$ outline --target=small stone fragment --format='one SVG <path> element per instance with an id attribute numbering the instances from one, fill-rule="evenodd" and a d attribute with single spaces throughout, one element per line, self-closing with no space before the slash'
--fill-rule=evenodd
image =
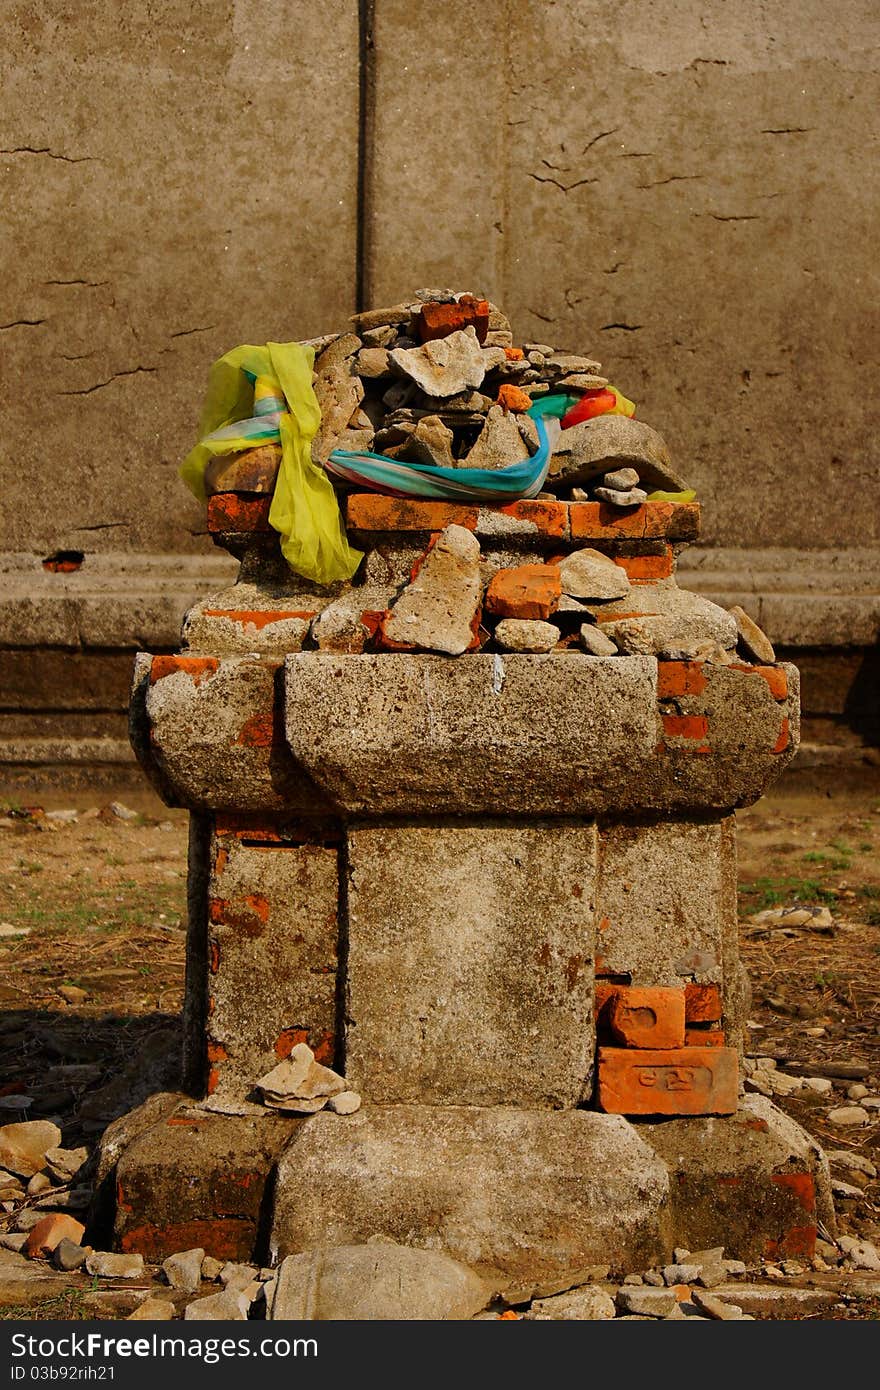
<path id="1" fill-rule="evenodd" d="M 827 1095 L 831 1093 L 832 1089 L 832 1083 L 828 1078 L 811 1077 L 803 1078 L 803 1088 L 811 1091 L 816 1094 Z"/>
<path id="2" fill-rule="evenodd" d="M 389 354 L 384 347 L 364 347 L 357 355 L 355 362 L 355 368 L 358 375 L 367 379 L 374 379 L 389 375 L 391 371 L 391 366 Z"/>
<path id="3" fill-rule="evenodd" d="M 463 330 L 452 332 L 447 336 L 426 342 L 423 346 L 411 349 L 393 348 L 390 353 L 391 361 L 403 376 L 408 377 L 427 395 L 433 398 L 453 396 L 465 390 L 474 390 L 481 385 L 485 375 L 485 365 L 482 351 L 474 328 L 470 325 Z"/>
<path id="4" fill-rule="evenodd" d="M 643 489 L 635 488 L 625 491 L 617 490 L 602 486 L 595 488 L 596 499 L 618 507 L 624 508 L 639 505 L 647 501 L 647 494 Z"/>
<path id="5" fill-rule="evenodd" d="M 288 1057 L 255 1083 L 262 1094 L 264 1104 L 271 1108 L 304 1113 L 314 1113 L 323 1108 L 329 1096 L 346 1089 L 345 1080 L 332 1070 L 316 1062 L 312 1051 L 305 1042 L 295 1045 Z"/>
<path id="6" fill-rule="evenodd" d="M 663 1267 L 662 1274 L 664 1283 L 668 1286 L 679 1284 L 690 1284 L 696 1282 L 701 1272 L 701 1265 L 696 1263 L 678 1263 Z"/>
<path id="7" fill-rule="evenodd" d="M 13 1123 L 0 1127 L 0 1166 L 21 1177 L 28 1179 L 46 1167 L 46 1152 L 60 1145 L 61 1131 L 53 1122 L 37 1120 Z"/>
<path id="8" fill-rule="evenodd" d="M 761 664 L 772 665 L 777 661 L 774 648 L 762 630 L 738 604 L 728 609 L 736 621 L 740 643 L 749 657 Z"/>
<path id="9" fill-rule="evenodd" d="M 250 1285 L 256 1278 L 258 1274 L 257 1268 L 248 1264 L 231 1261 L 224 1263 L 219 1275 L 219 1281 L 226 1290 L 231 1289 L 238 1292 L 242 1291 Z"/>
<path id="10" fill-rule="evenodd" d="M 592 655 L 601 657 L 618 655 L 618 647 L 601 629 L 589 623 L 584 623 L 580 629 L 580 639 L 582 648 Z"/>
<path id="11" fill-rule="evenodd" d="M 415 577 L 396 601 L 382 627 L 383 640 L 403 646 L 461 656 L 474 642 L 474 626 L 480 607 L 481 587 L 479 543 L 473 533 L 458 525 L 450 525 L 442 533 L 423 561 Z"/>
<path id="12" fill-rule="evenodd" d="M 206 1281 L 216 1281 L 219 1277 L 225 1262 L 218 1260 L 211 1256 L 206 1255 L 202 1261 L 201 1274 L 202 1279 Z"/>
<path id="13" fill-rule="evenodd" d="M 357 1245 L 345 1245 L 288 1256 L 279 1267 L 276 1287 L 268 1316 L 273 1320 L 295 1321 L 302 1320 L 467 1320 L 487 1306 L 492 1290 L 472 1271 L 443 1253 L 408 1247 L 387 1239 Z"/>
<path id="14" fill-rule="evenodd" d="M 880 1252 L 872 1242 L 849 1236 L 840 1236 L 838 1242 L 839 1246 L 845 1257 L 847 1265 L 851 1268 L 874 1271 L 880 1271 Z"/>
<path id="15" fill-rule="evenodd" d="M 499 622 L 494 632 L 495 641 L 503 650 L 512 652 L 543 653 L 552 651 L 559 641 L 560 636 L 559 629 L 550 623 L 538 620 L 507 618 Z"/>
<path id="16" fill-rule="evenodd" d="M 632 467 L 623 467 L 607 473 L 602 477 L 602 486 L 617 491 L 627 491 L 639 486 L 639 473 Z"/>
<path id="17" fill-rule="evenodd" d="M 85 1266 L 87 1273 L 101 1278 L 141 1278 L 144 1273 L 144 1264 L 143 1255 L 134 1253 L 128 1254 L 94 1251 L 86 1257 Z"/>
<path id="18" fill-rule="evenodd" d="M 205 1252 L 203 1248 L 194 1248 L 187 1251 L 177 1253 L 167 1258 L 162 1264 L 162 1269 L 169 1287 L 185 1293 L 193 1293 L 198 1289 L 201 1282 L 202 1268 Z"/>
<path id="19" fill-rule="evenodd" d="M 328 1098 L 328 1109 L 339 1115 L 349 1115 L 354 1113 L 361 1107 L 361 1096 L 353 1090 L 345 1090 Z"/>
<path id="20" fill-rule="evenodd" d="M 86 1002 L 90 997 L 88 991 L 80 987 L 69 985 L 63 985 L 58 988 L 58 993 L 69 1005 L 76 1005 Z"/>
<path id="21" fill-rule="evenodd" d="M 568 554 L 558 565 L 562 592 L 570 597 L 593 600 L 617 599 L 625 596 L 630 590 L 630 581 L 626 571 L 607 556 L 593 548 L 584 548 Z"/>
<path id="22" fill-rule="evenodd" d="M 55 1248 L 52 1257 L 52 1262 L 56 1269 L 68 1272 L 80 1268 L 91 1251 L 91 1247 L 81 1245 L 68 1237 L 64 1237 Z"/>
<path id="23" fill-rule="evenodd" d="M 717 1320 L 743 1320 L 743 1312 L 741 1307 L 726 1302 L 715 1295 L 696 1289 L 693 1292 L 693 1300 L 701 1310 L 708 1314 L 710 1318 Z"/>
<path id="24" fill-rule="evenodd" d="M 51 1189 L 52 1185 L 51 1179 L 47 1175 L 45 1171 L 38 1172 L 28 1181 L 26 1191 L 28 1196 L 35 1197 Z"/>
<path id="25" fill-rule="evenodd" d="M 863 1083 L 855 1082 L 847 1088 L 847 1098 L 853 1101 L 860 1101 L 869 1095 L 869 1090 Z"/>
<path id="26" fill-rule="evenodd" d="M 76 1176 L 88 1160 L 89 1152 L 87 1148 L 81 1147 L 74 1150 L 60 1148 L 48 1149 L 45 1156 L 48 1167 L 56 1177 L 69 1181 Z"/>
<path id="27" fill-rule="evenodd" d="M 621 1312 L 659 1318 L 663 1318 L 672 1312 L 677 1302 L 676 1294 L 673 1290 L 647 1287 L 623 1287 L 618 1290 L 616 1297 L 616 1305 Z"/>
<path id="28" fill-rule="evenodd" d="M 832 1167 L 839 1167 L 862 1173 L 867 1177 L 876 1178 L 878 1171 L 874 1163 L 865 1156 L 848 1150 L 826 1150 L 826 1154 Z"/>
<path id="29" fill-rule="evenodd" d="M 148 1295 L 129 1316 L 126 1320 L 142 1320 L 153 1321 L 172 1320 L 175 1315 L 175 1305 L 168 1300 Z"/>
<path id="30" fill-rule="evenodd" d="M 828 1122 L 838 1127 L 852 1127 L 864 1125 L 870 1121 L 869 1111 L 858 1105 L 852 1105 L 834 1108 L 827 1115 Z"/>
<path id="31" fill-rule="evenodd" d="M 615 1302 L 606 1291 L 589 1285 L 554 1296 L 534 1301 L 525 1316 L 527 1320 L 607 1320 L 615 1317 Z"/>
<path id="32" fill-rule="evenodd" d="M 443 467 L 455 467 L 456 463 L 452 453 L 454 434 L 437 415 L 421 417 L 397 453 L 401 459 Z"/>
<path id="33" fill-rule="evenodd" d="M 184 1320 L 195 1321 L 246 1321 L 250 1300 L 241 1292 L 225 1289 L 223 1291 L 195 1300 L 187 1305 L 184 1314 Z"/>
<path id="34" fill-rule="evenodd" d="M 515 417 L 507 413 L 498 405 L 492 405 L 488 411 L 483 429 L 463 462 L 463 467 L 483 469 L 498 469 L 528 459 L 529 452 Z"/>

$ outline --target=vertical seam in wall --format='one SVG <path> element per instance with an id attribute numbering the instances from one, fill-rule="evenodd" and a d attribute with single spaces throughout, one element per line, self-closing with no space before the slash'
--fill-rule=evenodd
<path id="1" fill-rule="evenodd" d="M 360 312 L 369 306 L 372 298 L 371 269 L 372 245 L 371 241 L 372 217 L 373 147 L 375 103 L 375 73 L 374 42 L 375 0 L 358 0 L 358 65 L 358 144 L 357 161 L 355 289 L 356 311 Z"/>
<path id="2" fill-rule="evenodd" d="M 500 178 L 501 188 L 501 236 L 499 301 L 502 306 L 507 303 L 508 277 L 510 194 L 510 160 L 509 153 L 511 122 L 511 58 L 512 52 L 511 31 L 515 13 L 512 0 L 504 0 L 503 13 L 503 48 L 502 99 L 501 106 L 503 117 L 498 156 L 501 164 Z"/>

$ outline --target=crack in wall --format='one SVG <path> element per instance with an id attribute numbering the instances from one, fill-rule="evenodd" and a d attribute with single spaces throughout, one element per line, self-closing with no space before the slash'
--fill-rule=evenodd
<path id="1" fill-rule="evenodd" d="M 74 396 L 87 395 L 99 390 L 117 380 L 121 378 L 127 377 L 142 373 L 147 374 L 155 374 L 159 370 L 157 366 L 148 367 L 138 366 L 134 368 L 113 374 L 110 378 L 83 389 L 62 391 L 55 393 L 61 396 Z"/>
<path id="2" fill-rule="evenodd" d="M 576 188 L 589 184 L 593 184 L 599 182 L 599 176 L 591 177 L 586 177 L 567 185 L 551 176 L 542 176 L 530 171 L 527 176 L 540 183 L 549 183 L 558 188 L 566 194 Z"/>
<path id="3" fill-rule="evenodd" d="M 34 320 L 23 319 L 4 324 L 0 324 L 0 332 L 22 326 L 40 326 L 48 321 L 44 319 Z"/>
<path id="4" fill-rule="evenodd" d="M 87 156 L 77 157 L 69 156 L 53 151 L 48 147 L 16 147 L 7 149 L 0 149 L 0 155 L 30 154 L 36 156 L 45 156 L 54 160 L 70 163 L 93 162 L 104 162 L 97 157 Z"/>

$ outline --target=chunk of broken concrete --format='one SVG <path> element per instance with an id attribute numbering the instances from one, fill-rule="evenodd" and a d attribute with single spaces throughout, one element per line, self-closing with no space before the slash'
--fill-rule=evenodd
<path id="1" fill-rule="evenodd" d="M 580 640 L 581 646 L 585 651 L 594 656 L 602 657 L 618 655 L 618 648 L 616 643 L 599 628 L 585 622 L 580 629 Z"/>
<path id="2" fill-rule="evenodd" d="M 475 1272 L 440 1252 L 417 1249 L 383 1240 L 287 1256 L 281 1264 L 269 1315 L 272 1320 L 468 1320 L 485 1307 L 493 1292 Z"/>
<path id="3" fill-rule="evenodd" d="M 762 630 L 739 605 L 734 605 L 729 611 L 736 621 L 739 642 L 748 657 L 764 665 L 775 665 L 776 657 L 774 649 L 770 641 Z"/>
<path id="4" fill-rule="evenodd" d="M 505 651 L 514 652 L 539 653 L 552 651 L 559 641 L 560 637 L 559 629 L 552 623 L 531 619 L 506 618 L 501 620 L 496 627 L 494 635 L 496 643 Z"/>
<path id="5" fill-rule="evenodd" d="M 341 1115 L 355 1114 L 361 1105 L 361 1097 L 355 1090 L 346 1090 L 329 1097 L 327 1108 L 334 1113 Z"/>
<path id="6" fill-rule="evenodd" d="M 668 449 L 661 435 L 643 422 L 619 415 L 607 414 L 575 425 L 561 433 L 555 445 L 546 486 L 553 489 L 589 481 L 622 465 L 631 466 L 638 474 L 641 484 L 652 490 L 684 491 L 688 484 L 672 467 Z"/>
<path id="7" fill-rule="evenodd" d="M 584 548 L 567 555 L 559 564 L 560 580 L 563 594 L 576 598 L 598 600 L 621 598 L 629 592 L 631 585 L 626 571 L 607 556 L 593 548 Z"/>
<path id="8" fill-rule="evenodd" d="M 608 1291 L 589 1285 L 554 1296 L 534 1301 L 525 1316 L 527 1320 L 607 1320 L 615 1317 L 615 1303 Z"/>
<path id="9" fill-rule="evenodd" d="M 244 1293 L 231 1290 L 224 1291 L 195 1300 L 186 1307 L 183 1320 L 196 1321 L 246 1321 L 250 1302 Z"/>
<path id="10" fill-rule="evenodd" d="M 647 492 L 637 487 L 627 490 L 617 490 L 604 486 L 600 486 L 595 489 L 596 499 L 621 508 L 631 507 L 642 504 L 647 501 Z"/>
<path id="11" fill-rule="evenodd" d="M 417 348 L 397 348 L 390 350 L 391 361 L 401 374 L 411 380 L 427 395 L 434 398 L 453 396 L 463 391 L 475 389 L 481 385 L 485 375 L 485 359 L 474 328 L 470 326 L 438 339 L 432 340 Z"/>
<path id="12" fill-rule="evenodd" d="M 138 1253 L 119 1253 L 94 1251 L 86 1257 L 85 1266 L 87 1273 L 102 1278 L 141 1278 L 144 1273 L 144 1257 Z"/>
<path id="13" fill-rule="evenodd" d="M 316 1113 L 325 1106 L 329 1097 L 347 1089 L 345 1080 L 331 1069 L 316 1062 L 313 1051 L 303 1042 L 293 1048 L 289 1056 L 256 1082 L 256 1087 L 262 1094 L 263 1103 L 269 1108 L 298 1113 Z"/>
<path id="14" fill-rule="evenodd" d="M 46 1167 L 46 1153 L 60 1146 L 61 1130 L 53 1122 L 39 1120 L 13 1123 L 0 1127 L 0 1166 L 21 1177 L 29 1178 Z"/>
<path id="15" fill-rule="evenodd" d="M 186 1293 L 193 1293 L 198 1289 L 201 1282 L 201 1270 L 205 1252 L 203 1248 L 195 1248 L 174 1254 L 163 1261 L 162 1268 L 166 1281 L 171 1288 Z"/>
<path id="16" fill-rule="evenodd" d="M 460 656 L 473 644 L 475 623 L 479 614 L 481 593 L 480 545 L 473 533 L 458 525 L 450 525 L 442 533 L 423 561 L 415 577 L 403 591 L 383 623 L 382 639 L 391 644 Z"/>
<path id="17" fill-rule="evenodd" d="M 414 462 L 443 467 L 452 467 L 456 465 L 452 453 L 453 433 L 437 415 L 422 417 L 416 424 L 406 440 L 397 451 L 397 457 Z"/>
<path id="18" fill-rule="evenodd" d="M 146 1320 L 151 1321 L 172 1320 L 175 1315 L 175 1306 L 171 1301 L 148 1295 L 128 1317 L 127 1320 Z"/>
<path id="19" fill-rule="evenodd" d="M 500 405 L 492 405 L 488 411 L 485 424 L 463 463 L 467 468 L 497 469 L 526 460 L 530 455 L 515 415 L 505 412 Z"/>

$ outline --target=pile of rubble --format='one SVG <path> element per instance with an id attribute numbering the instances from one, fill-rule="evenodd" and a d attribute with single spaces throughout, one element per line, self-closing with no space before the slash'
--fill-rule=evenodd
<path id="1" fill-rule="evenodd" d="M 378 452 L 394 459 L 449 468 L 496 469 L 525 461 L 539 449 L 535 423 L 525 412 L 543 396 L 562 394 L 594 400 L 604 410 L 615 403 L 598 361 L 541 342 L 515 344 L 509 321 L 493 303 L 469 293 L 422 288 L 411 301 L 354 315 L 353 330 L 305 341 L 316 353 L 313 382 L 322 419 L 311 449 L 315 462 L 325 464 L 334 449 Z M 619 413 L 602 413 L 564 430 L 554 448 L 546 486 L 549 496 L 578 500 L 592 497 L 626 508 L 640 504 L 653 491 L 685 492 L 688 484 L 674 471 L 664 439 L 646 424 Z M 245 492 L 255 464 L 277 468 L 281 448 L 267 445 L 246 455 L 223 455 L 211 462 L 205 481 L 209 492 L 220 483 L 228 491 L 239 474 Z M 263 481 L 257 490 L 271 490 Z"/>

